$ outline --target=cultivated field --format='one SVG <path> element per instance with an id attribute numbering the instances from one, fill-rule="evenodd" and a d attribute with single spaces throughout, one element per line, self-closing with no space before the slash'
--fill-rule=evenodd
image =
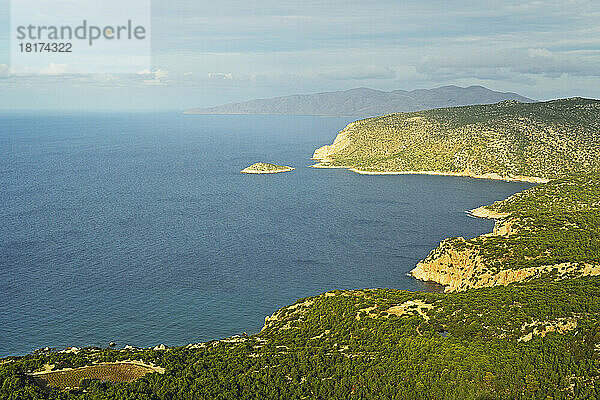
<path id="1" fill-rule="evenodd" d="M 40 374 L 36 374 L 35 378 L 41 385 L 61 389 L 79 387 L 84 386 L 92 380 L 98 380 L 104 382 L 112 382 L 116 383 L 131 382 L 139 378 L 147 373 L 154 372 L 152 368 L 130 363 L 105 363 L 97 365 L 65 370 L 51 372 Z"/>

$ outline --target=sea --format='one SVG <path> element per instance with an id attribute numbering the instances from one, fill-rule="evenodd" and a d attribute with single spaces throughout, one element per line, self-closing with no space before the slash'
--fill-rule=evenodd
<path id="1" fill-rule="evenodd" d="M 352 118 L 252 115 L 185 115 L 178 113 L 5 113 L 0 114 L 0 357 L 25 354 L 42 347 L 91 346 L 107 347 L 110 342 L 138 347 L 183 345 L 260 331 L 266 316 L 298 299 L 336 289 L 391 288 L 415 291 L 440 291 L 442 287 L 417 281 L 406 274 L 447 236 L 473 237 L 492 230 L 493 221 L 469 217 L 464 211 L 508 197 L 532 184 L 454 177 L 415 175 L 367 176 L 340 169 L 311 169 L 313 150 L 332 141 Z M 267 175 L 246 175 L 239 172 L 254 162 L 269 162 L 296 167 L 292 172 Z"/>

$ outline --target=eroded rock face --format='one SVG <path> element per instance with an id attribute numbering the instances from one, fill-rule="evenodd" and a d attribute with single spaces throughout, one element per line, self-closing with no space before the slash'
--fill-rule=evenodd
<path id="1" fill-rule="evenodd" d="M 478 250 L 474 246 L 469 246 L 463 238 L 455 238 L 442 241 L 438 247 L 432 251 L 426 259 L 418 263 L 416 267 L 409 273 L 414 277 L 419 280 L 436 282 L 442 285 L 446 286 L 446 291 L 453 291 L 460 290 L 466 286 L 472 281 L 477 271 L 481 271 L 485 266 Z M 467 247 L 458 249 L 457 242 L 462 244 Z"/>
<path id="2" fill-rule="evenodd" d="M 337 136 L 334 141 L 331 145 L 325 145 L 315 150 L 312 159 L 317 160 L 323 163 L 330 161 L 330 156 L 340 151 L 346 147 L 350 144 L 349 133 L 353 131 L 356 127 L 359 121 L 348 124 Z"/>
<path id="3" fill-rule="evenodd" d="M 584 263 L 564 263 L 521 268 L 517 269 L 492 270 L 477 246 L 460 237 L 446 239 L 409 273 L 418 280 L 435 282 L 445 286 L 445 292 L 461 291 L 472 288 L 487 287 L 499 285 L 506 285 L 535 278 L 552 272 L 556 273 L 558 279 L 572 275 L 583 276 L 600 275 L 600 265 Z M 471 215 L 484 218 L 497 219 L 493 231 L 480 237 L 507 236 L 518 233 L 519 223 L 518 218 L 512 218 L 510 214 L 497 212 L 483 207 L 470 211 Z"/>
<path id="4" fill-rule="evenodd" d="M 580 276 L 600 275 L 600 265 L 581 263 L 565 263 L 496 271 L 491 271 L 475 246 L 468 245 L 463 238 L 456 238 L 445 240 L 409 273 L 418 280 L 435 282 L 445 286 L 445 291 L 450 292 L 466 290 L 472 288 L 488 287 L 500 285 L 506 285 L 535 278 L 556 271 L 558 279 L 574 274 Z M 510 234 L 510 224 L 501 224 L 499 228 L 495 230 L 494 234 Z M 456 245 L 462 241 L 465 245 Z"/>

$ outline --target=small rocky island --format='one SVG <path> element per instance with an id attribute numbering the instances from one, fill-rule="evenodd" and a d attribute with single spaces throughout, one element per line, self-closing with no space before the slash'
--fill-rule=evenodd
<path id="1" fill-rule="evenodd" d="M 275 173 L 286 172 L 294 170 L 294 168 L 287 166 L 283 166 L 269 163 L 265 163 L 259 162 L 261 163 L 256 163 L 248 167 L 241 171 L 241 173 L 254 174 L 270 174 Z"/>

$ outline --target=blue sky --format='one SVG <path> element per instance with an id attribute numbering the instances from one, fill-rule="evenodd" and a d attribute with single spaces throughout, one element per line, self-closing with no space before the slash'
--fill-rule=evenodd
<path id="1" fill-rule="evenodd" d="M 313 1 L 244 1 L 152 0 L 152 68 L 137 74 L 70 74 L 59 69 L 43 75 L 9 74 L 9 0 L 0 0 L 0 109 L 86 109 L 93 110 L 130 109 L 175 110 L 262 97 L 366 87 L 384 90 L 428 88 L 451 84 L 466 86 L 476 84 L 503 91 L 513 91 L 535 99 L 580 96 L 600 98 L 600 2 L 595 0 L 529 1 L 496 0 L 414 1 Z"/>

